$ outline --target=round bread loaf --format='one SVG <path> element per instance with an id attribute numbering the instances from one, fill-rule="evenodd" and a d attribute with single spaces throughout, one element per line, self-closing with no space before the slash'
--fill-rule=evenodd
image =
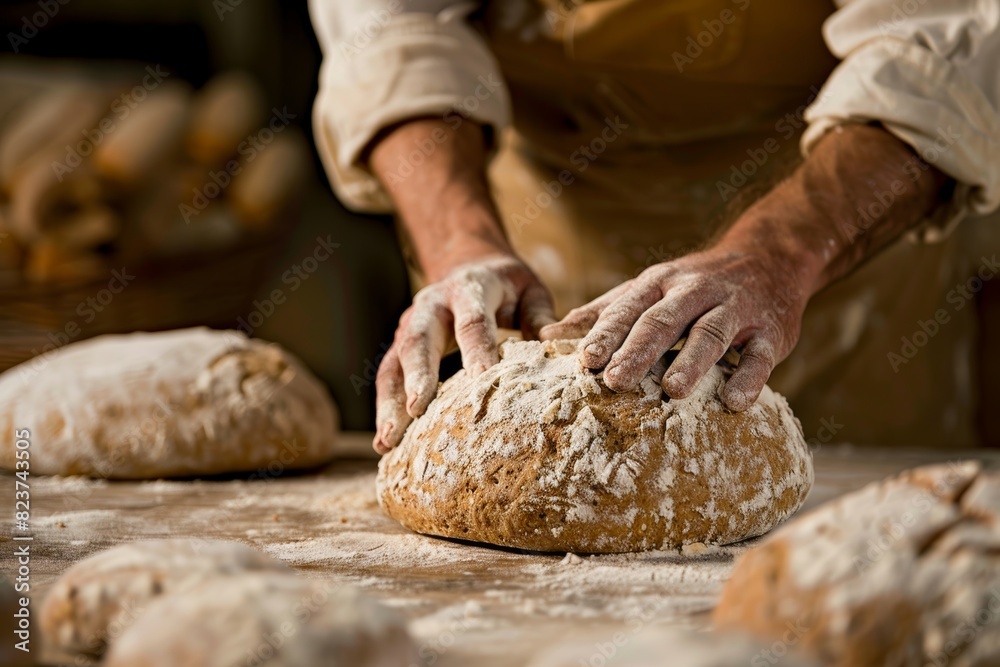
<path id="1" fill-rule="evenodd" d="M 766 387 L 755 405 L 740 414 L 728 411 L 717 396 L 726 372 L 716 365 L 685 400 L 666 400 L 653 370 L 634 391 L 615 393 L 606 388 L 600 375 L 581 369 L 576 352 L 577 341 L 505 342 L 501 347 L 501 361 L 474 379 L 462 371 L 444 383 L 425 414 L 411 424 L 399 446 L 381 459 L 377 481 L 378 500 L 388 514 L 416 532 L 539 551 L 607 553 L 678 547 L 690 543 L 726 544 L 763 534 L 795 512 L 803 502 L 813 481 L 812 461 L 799 424 L 783 398 Z"/>
<path id="2" fill-rule="evenodd" d="M 41 608 L 40 623 L 47 640 L 55 647 L 70 652 L 98 655 L 142 615 L 152 600 L 160 596 L 221 577 L 261 570 L 289 571 L 282 563 L 239 543 L 193 539 L 175 539 L 128 543 L 96 554 L 75 564 L 61 576 L 46 597 Z"/>
<path id="3" fill-rule="evenodd" d="M 355 590 L 326 581 L 305 580 L 290 574 L 259 573 L 213 580 L 201 586 L 159 598 L 131 628 L 112 645 L 102 665 L 108 667 L 210 667 L 248 665 L 263 667 L 402 667 L 421 664 L 420 658 L 400 616 Z"/>
<path id="4" fill-rule="evenodd" d="M 738 629 L 776 640 L 792 626 L 802 629 L 801 644 L 828 665 L 851 667 L 947 665 L 951 667 L 982 667 L 1000 665 L 1000 474 L 983 472 L 976 461 L 921 467 L 834 500 L 784 526 L 759 547 L 746 553 L 737 563 L 713 616 L 717 627 Z"/>
<path id="5" fill-rule="evenodd" d="M 31 435 L 31 471 L 36 474 L 87 475 L 104 478 L 147 478 L 216 474 L 260 469 L 283 470 L 316 466 L 329 460 L 335 451 L 337 412 L 325 388 L 297 359 L 276 345 L 248 338 L 239 332 L 194 328 L 167 332 L 103 336 L 67 346 L 12 368 L 0 376 L 0 427 L 8 433 L 27 428 Z M 0 439 L 0 467 L 14 470 L 16 459 L 13 437 Z"/>

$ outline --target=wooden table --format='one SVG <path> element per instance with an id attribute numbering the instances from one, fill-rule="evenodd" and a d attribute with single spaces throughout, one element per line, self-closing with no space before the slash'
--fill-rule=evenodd
<path id="1" fill-rule="evenodd" d="M 420 536 L 409 532 L 381 513 L 374 495 L 375 461 L 356 459 L 339 461 L 320 471 L 272 478 L 269 473 L 212 480 L 121 482 L 75 478 L 33 478 L 32 483 L 32 596 L 35 609 L 53 581 L 73 563 L 97 551 L 131 540 L 183 536 L 240 541 L 279 557 L 310 577 L 327 577 L 360 587 L 407 615 L 428 665 L 523 665 L 542 646 L 581 629 L 589 632 L 587 641 L 597 642 L 623 625 L 635 629 L 651 624 L 703 625 L 734 559 L 747 545 L 711 549 L 698 555 L 669 552 L 576 558 L 519 552 Z M 807 502 L 807 508 L 904 469 L 930 462 L 976 457 L 1000 469 L 1000 451 L 963 452 L 857 449 L 844 446 L 826 446 L 815 453 L 816 483 Z M 12 574 L 11 512 L 4 512 L 0 527 L 3 572 Z M 13 477 L 0 476 L 0 495 L 13 505 Z M 71 658 L 47 650 L 42 653 L 48 664 L 75 664 Z"/>

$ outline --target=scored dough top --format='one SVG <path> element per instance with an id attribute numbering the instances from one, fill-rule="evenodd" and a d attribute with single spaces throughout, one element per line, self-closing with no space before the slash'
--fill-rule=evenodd
<path id="1" fill-rule="evenodd" d="M 601 374 L 581 368 L 576 352 L 578 341 L 507 341 L 501 345 L 501 361 L 473 380 L 463 370 L 444 384 L 426 414 L 411 424 L 400 446 L 382 460 L 378 482 L 380 500 L 390 514 L 417 531 L 539 550 L 629 551 L 704 541 L 727 543 L 765 532 L 800 506 L 812 482 L 811 461 L 798 423 L 782 397 L 765 387 L 758 402 L 744 413 L 731 413 L 716 395 L 725 378 L 725 369 L 715 366 L 686 400 L 668 400 L 652 372 L 631 392 L 616 393 L 604 386 Z"/>

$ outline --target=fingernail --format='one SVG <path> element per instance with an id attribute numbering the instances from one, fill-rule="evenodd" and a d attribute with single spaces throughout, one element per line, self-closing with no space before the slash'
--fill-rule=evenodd
<path id="1" fill-rule="evenodd" d="M 599 344 L 595 343 L 591 343 L 586 346 L 584 350 L 585 354 L 592 357 L 598 357 L 602 356 L 604 352 L 604 348 Z"/>
<path id="2" fill-rule="evenodd" d="M 672 392 L 678 392 L 683 390 L 687 385 L 688 379 L 685 373 L 681 372 L 675 372 L 668 377 L 666 383 L 668 385 L 668 389 Z"/>
<path id="3" fill-rule="evenodd" d="M 745 410 L 749 405 L 750 401 L 748 396 L 743 390 L 733 389 L 727 392 L 728 399 L 726 402 L 731 408 L 737 411 Z"/>
<path id="4" fill-rule="evenodd" d="M 619 375 L 621 372 L 621 366 L 607 366 L 604 371 L 604 376 L 606 380 L 609 379 L 613 381 L 617 380 Z"/>
<path id="5" fill-rule="evenodd" d="M 377 433 L 377 441 L 381 442 L 384 448 L 391 448 L 390 441 L 390 436 L 395 426 L 393 422 L 389 421 L 382 424 Z"/>
<path id="6" fill-rule="evenodd" d="M 412 414 L 412 409 L 415 403 L 419 400 L 420 396 L 416 391 L 412 393 L 408 394 L 407 398 L 406 409 L 407 413 Z"/>

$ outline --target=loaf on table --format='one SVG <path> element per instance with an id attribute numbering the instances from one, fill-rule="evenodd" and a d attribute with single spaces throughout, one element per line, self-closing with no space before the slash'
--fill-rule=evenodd
<path id="1" fill-rule="evenodd" d="M 0 425 L 12 434 L 15 427 L 32 433 L 32 473 L 140 479 L 161 477 L 204 475 L 264 469 L 275 471 L 309 468 L 329 461 L 335 452 L 338 413 L 325 387 L 300 361 L 279 346 L 244 336 L 241 332 L 196 328 L 165 332 L 106 336 L 70 344 L 0 374 Z M 16 462 L 13 439 L 0 441 L 0 467 L 13 470 Z"/>
<path id="2" fill-rule="evenodd" d="M 718 628 L 748 631 L 763 638 L 778 640 L 790 625 L 804 629 L 800 644 L 828 664 L 840 667 L 860 667 L 946 665 L 950 667 L 984 667 L 1000 665 L 1000 473 L 983 471 L 976 461 L 920 467 L 839 498 L 787 524 L 738 561 L 713 617 Z"/>
<path id="3" fill-rule="evenodd" d="M 282 563 L 239 543 L 181 538 L 124 544 L 96 554 L 75 564 L 62 575 L 45 598 L 40 615 L 41 628 L 50 644 L 64 651 L 96 655 L 103 653 L 107 645 L 133 624 L 156 597 L 202 585 L 213 579 L 256 571 L 289 572 Z"/>
<path id="4" fill-rule="evenodd" d="M 381 459 L 377 480 L 378 500 L 389 515 L 417 532 L 525 549 L 566 552 L 622 552 L 674 548 L 693 543 L 726 544 L 763 534 L 797 511 L 813 482 L 812 460 L 799 425 L 783 397 L 765 387 L 755 405 L 740 414 L 727 410 L 717 395 L 727 373 L 720 365 L 712 368 L 689 398 L 668 401 L 652 370 L 632 392 L 612 392 L 603 383 L 602 376 L 580 367 L 576 341 L 507 341 L 500 346 L 501 361 L 473 379 L 463 370 L 443 384 L 424 415 L 410 425 L 400 445 Z"/>

